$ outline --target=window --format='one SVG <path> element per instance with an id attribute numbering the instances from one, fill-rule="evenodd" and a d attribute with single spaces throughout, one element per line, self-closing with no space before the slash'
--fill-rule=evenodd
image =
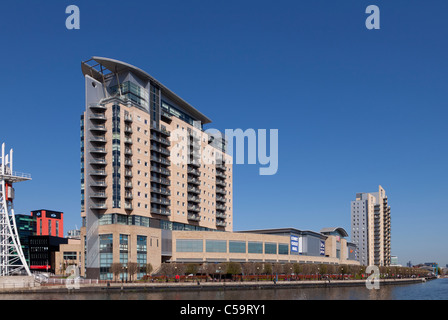
<path id="1" fill-rule="evenodd" d="M 262 254 L 263 252 L 263 247 L 262 242 L 248 242 L 248 253 L 253 253 Z"/>
<path id="2" fill-rule="evenodd" d="M 265 243 L 265 254 L 277 254 L 277 247 L 276 243 Z"/>
<path id="3" fill-rule="evenodd" d="M 179 239 L 177 240 L 176 241 L 176 251 L 179 252 L 203 252 L 203 240 L 183 239 Z"/>
<path id="4" fill-rule="evenodd" d="M 206 252 L 217 252 L 226 253 L 227 251 L 227 241 L 225 240 L 206 240 Z"/>
<path id="5" fill-rule="evenodd" d="M 289 248 L 288 244 L 278 244 L 278 254 L 283 255 L 288 255 L 289 253 Z"/>
<path id="6" fill-rule="evenodd" d="M 246 242 L 242 241 L 229 241 L 229 252 L 232 253 L 246 253 Z"/>

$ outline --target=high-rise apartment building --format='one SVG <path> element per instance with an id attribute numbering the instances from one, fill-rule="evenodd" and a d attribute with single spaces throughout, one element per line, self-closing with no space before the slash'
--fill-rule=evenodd
<path id="1" fill-rule="evenodd" d="M 230 156 L 226 154 L 226 140 L 218 134 L 207 134 L 202 126 L 212 121 L 144 71 L 120 61 L 104 58 L 95 57 L 81 64 L 85 78 L 86 108 L 81 118 L 81 214 L 83 221 L 82 238 L 85 243 L 84 261 L 89 278 L 110 278 L 110 267 L 112 263 L 136 262 L 141 266 L 151 263 L 155 267 L 164 261 L 169 261 L 171 248 L 170 230 L 233 231 L 232 198 L 232 168 Z M 119 250 L 113 250 L 114 244 L 119 244 Z"/>
<path id="2" fill-rule="evenodd" d="M 352 242 L 357 246 L 356 259 L 363 265 L 389 266 L 391 263 L 391 233 L 390 210 L 390 206 L 388 206 L 388 199 L 383 188 L 379 185 L 379 191 L 374 193 L 360 193 L 356 194 L 356 200 L 351 202 L 351 218 Z"/>

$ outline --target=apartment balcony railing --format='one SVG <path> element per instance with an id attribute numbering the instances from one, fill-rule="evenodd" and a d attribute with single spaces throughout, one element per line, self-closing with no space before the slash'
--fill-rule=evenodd
<path id="1" fill-rule="evenodd" d="M 133 208 L 132 203 L 129 202 L 125 202 L 125 205 L 124 206 L 126 210 L 133 210 Z"/>
<path id="2" fill-rule="evenodd" d="M 219 194 L 226 195 L 226 193 L 225 189 L 217 187 L 216 189 L 216 193 Z"/>
<path id="3" fill-rule="evenodd" d="M 216 180 L 215 184 L 218 186 L 220 186 L 224 188 L 226 187 L 226 183 L 224 181 L 217 179 Z"/>
<path id="4" fill-rule="evenodd" d="M 105 170 L 91 170 L 90 173 L 91 176 L 107 176 L 107 174 Z"/>
<path id="5" fill-rule="evenodd" d="M 97 193 L 92 193 L 90 196 L 90 198 L 107 198 L 106 193 L 104 192 L 95 192 Z"/>
<path id="6" fill-rule="evenodd" d="M 95 148 L 91 148 L 90 151 L 92 153 L 107 153 L 106 148 L 102 147 L 93 147 Z"/>
<path id="7" fill-rule="evenodd" d="M 126 192 L 125 194 L 125 198 L 128 199 L 133 199 L 133 194 L 130 192 Z"/>
<path id="8" fill-rule="evenodd" d="M 92 113 L 89 117 L 89 119 L 94 120 L 99 120 L 103 121 L 104 120 L 105 122 L 106 118 L 105 114 L 101 113 Z"/>
<path id="9" fill-rule="evenodd" d="M 226 201 L 225 197 L 220 196 L 216 196 L 216 201 L 218 202 L 222 202 L 226 203 Z"/>
<path id="10" fill-rule="evenodd" d="M 170 216 L 171 214 L 171 210 L 166 209 L 152 208 L 151 209 L 151 213 L 161 215 Z"/>
<path id="11" fill-rule="evenodd" d="M 106 138 L 103 136 L 99 136 L 95 135 L 90 137 L 90 142 L 99 143 L 106 143 Z"/>
<path id="12" fill-rule="evenodd" d="M 90 164 L 97 165 L 106 165 L 107 163 L 105 159 L 103 158 L 93 158 L 92 160 L 91 158 Z"/>
<path id="13" fill-rule="evenodd" d="M 188 194 L 187 200 L 190 202 L 200 203 L 201 200 L 200 197 L 194 195 Z"/>
<path id="14" fill-rule="evenodd" d="M 107 187 L 106 181 L 104 180 L 95 180 L 97 181 L 92 181 L 92 183 L 90 185 L 93 187 Z"/>
<path id="15" fill-rule="evenodd" d="M 200 207 L 197 205 L 188 204 L 187 208 L 189 211 L 200 212 Z"/>
<path id="16" fill-rule="evenodd" d="M 128 114 L 125 114 L 124 117 L 124 121 L 127 122 L 133 122 L 133 120 L 132 115 Z"/>
<path id="17" fill-rule="evenodd" d="M 197 193 L 195 194 L 200 194 L 200 189 L 196 187 L 192 186 L 188 186 L 187 189 L 188 192 Z"/>
<path id="18" fill-rule="evenodd" d="M 216 177 L 223 178 L 221 179 L 225 179 L 227 178 L 226 174 L 222 173 L 223 172 L 216 171 Z"/>
<path id="19" fill-rule="evenodd" d="M 170 176 L 170 170 L 169 170 L 165 168 L 153 166 L 151 166 L 151 171 L 161 174 L 168 176 Z"/>
<path id="20" fill-rule="evenodd" d="M 151 136 L 151 140 L 158 142 L 167 146 L 170 146 L 171 144 L 169 140 L 165 138 L 157 136 L 156 134 L 152 133 Z"/>
<path id="21" fill-rule="evenodd" d="M 151 150 L 156 152 L 161 153 L 165 155 L 169 156 L 170 154 L 169 150 L 163 147 L 159 147 L 152 145 L 151 146 Z"/>
<path id="22" fill-rule="evenodd" d="M 91 131 L 107 131 L 107 130 L 105 125 L 92 125 L 90 128 Z"/>
<path id="23" fill-rule="evenodd" d="M 200 216 L 197 214 L 192 213 L 188 213 L 187 217 L 189 221 L 190 220 L 195 221 L 200 221 Z"/>
<path id="24" fill-rule="evenodd" d="M 200 171 L 197 169 L 191 167 L 190 166 L 187 170 L 188 173 L 196 176 L 200 176 Z"/>
<path id="25" fill-rule="evenodd" d="M 94 202 L 90 205 L 90 209 L 99 210 L 103 210 L 107 209 L 107 206 L 105 202 Z"/>
<path id="26" fill-rule="evenodd" d="M 216 226 L 225 227 L 226 227 L 227 223 L 226 225 L 226 222 L 218 220 L 216 220 Z"/>
<path id="27" fill-rule="evenodd" d="M 226 219 L 226 214 L 225 213 L 217 212 L 216 215 L 217 218 Z"/>
<path id="28" fill-rule="evenodd" d="M 151 176 L 151 181 L 157 183 L 166 185 L 170 185 L 170 181 L 168 179 L 164 178 L 159 178 Z"/>
<path id="29" fill-rule="evenodd" d="M 91 103 L 90 105 L 89 103 L 89 108 L 97 110 L 105 111 L 107 108 L 106 106 L 96 103 Z"/>
<path id="30" fill-rule="evenodd" d="M 151 202 L 154 203 L 155 203 L 163 205 L 171 205 L 171 201 L 167 199 L 161 198 L 151 197 Z"/>
<path id="31" fill-rule="evenodd" d="M 168 160 L 164 158 L 155 156 L 152 155 L 151 157 L 151 161 L 153 161 L 166 165 L 171 165 L 171 162 Z"/>
<path id="32" fill-rule="evenodd" d="M 133 166 L 133 164 L 132 160 L 128 159 L 125 159 L 124 163 L 126 167 L 127 166 Z"/>
<path id="33" fill-rule="evenodd" d="M 221 210 L 225 211 L 226 210 L 226 206 L 225 205 L 217 204 L 216 207 L 217 210 Z"/>
<path id="34" fill-rule="evenodd" d="M 126 144 L 133 144 L 133 142 L 131 138 L 127 137 L 126 137 L 123 139 Z"/>
<path id="35" fill-rule="evenodd" d="M 170 196 L 171 194 L 170 190 L 166 188 L 163 188 L 151 187 L 151 192 L 156 193 L 163 195 Z"/>
<path id="36" fill-rule="evenodd" d="M 189 183 L 197 185 L 200 185 L 200 180 L 197 178 L 193 178 L 195 177 L 188 176 L 187 181 Z"/>

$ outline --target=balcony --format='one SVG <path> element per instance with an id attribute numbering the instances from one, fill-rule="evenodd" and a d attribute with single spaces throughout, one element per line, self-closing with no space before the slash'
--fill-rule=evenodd
<path id="1" fill-rule="evenodd" d="M 92 110 L 96 110 L 105 111 L 107 109 L 106 106 L 96 103 L 91 103 L 90 105 L 89 103 L 89 108 L 94 109 Z"/>
<path id="2" fill-rule="evenodd" d="M 217 218 L 226 219 L 226 214 L 225 213 L 217 212 L 216 215 Z"/>
<path id="3" fill-rule="evenodd" d="M 91 131 L 97 131 L 106 132 L 107 130 L 105 125 L 92 125 L 90 128 Z"/>
<path id="4" fill-rule="evenodd" d="M 170 132 L 166 130 L 166 128 L 162 126 L 161 127 L 160 129 L 155 126 L 151 124 L 151 130 L 154 130 L 166 136 L 170 136 Z"/>
<path id="5" fill-rule="evenodd" d="M 187 200 L 190 202 L 199 203 L 200 203 L 201 200 L 200 197 L 194 195 L 188 194 Z"/>
<path id="6" fill-rule="evenodd" d="M 188 204 L 187 208 L 188 210 L 189 211 L 200 212 L 200 207 L 197 205 Z"/>
<path id="7" fill-rule="evenodd" d="M 218 202 L 222 202 L 226 203 L 226 201 L 225 197 L 220 196 L 216 196 L 216 201 Z"/>
<path id="8" fill-rule="evenodd" d="M 97 136 L 95 135 L 90 137 L 90 142 L 97 143 L 106 143 L 106 138 L 103 136 Z"/>
<path id="9" fill-rule="evenodd" d="M 131 138 L 127 137 L 126 137 L 122 140 L 124 140 L 124 143 L 129 144 L 133 144 L 133 142 Z"/>
<path id="10" fill-rule="evenodd" d="M 106 210 L 107 208 L 107 206 L 105 202 L 95 202 L 90 205 L 90 209 L 97 210 Z"/>
<path id="11" fill-rule="evenodd" d="M 164 165 L 168 165 L 167 166 L 171 165 L 171 162 L 168 160 L 164 158 L 151 155 L 151 161 L 154 161 Z"/>
<path id="12" fill-rule="evenodd" d="M 124 131 L 126 133 L 131 133 L 132 134 L 133 133 L 132 128 L 131 126 L 125 126 Z"/>
<path id="13" fill-rule="evenodd" d="M 151 202 L 154 203 L 164 205 L 171 205 L 171 201 L 165 198 L 161 198 L 151 197 Z"/>
<path id="14" fill-rule="evenodd" d="M 169 150 L 163 147 L 159 147 L 152 145 L 151 146 L 151 150 L 165 155 L 167 156 L 171 155 L 170 154 Z"/>
<path id="15" fill-rule="evenodd" d="M 127 122 L 131 122 L 131 123 L 133 122 L 132 115 L 128 114 L 125 114 L 124 117 L 124 121 Z"/>
<path id="16" fill-rule="evenodd" d="M 226 193 L 225 189 L 217 187 L 216 190 L 216 194 L 226 195 Z"/>
<path id="17" fill-rule="evenodd" d="M 226 183 L 224 181 L 217 179 L 215 183 L 216 183 L 217 186 L 220 186 L 224 188 L 226 187 Z"/>
<path id="18" fill-rule="evenodd" d="M 133 186 L 132 182 L 128 181 L 126 181 L 125 184 L 125 188 L 133 188 Z"/>
<path id="19" fill-rule="evenodd" d="M 124 163 L 126 167 L 127 166 L 131 166 L 132 168 L 133 164 L 132 160 L 129 159 L 125 159 Z"/>
<path id="20" fill-rule="evenodd" d="M 151 192 L 153 193 L 162 194 L 160 195 L 170 196 L 171 194 L 170 190 L 166 188 L 163 188 L 151 187 Z"/>
<path id="21" fill-rule="evenodd" d="M 133 175 L 131 170 L 125 170 L 125 177 L 127 177 L 131 178 Z"/>
<path id="22" fill-rule="evenodd" d="M 188 213 L 187 217 L 189 221 L 190 220 L 195 221 L 200 221 L 200 216 L 198 214 Z"/>
<path id="23" fill-rule="evenodd" d="M 95 148 L 91 148 L 90 151 L 92 153 L 100 153 L 102 154 L 107 153 L 106 148 L 102 147 L 93 147 Z"/>
<path id="24" fill-rule="evenodd" d="M 216 171 L 216 177 L 218 177 L 222 179 L 226 179 L 227 178 L 226 174 L 222 173 L 223 172 Z"/>
<path id="25" fill-rule="evenodd" d="M 125 195 L 125 199 L 133 199 L 133 197 L 132 192 L 126 192 Z"/>
<path id="26" fill-rule="evenodd" d="M 197 176 L 200 176 L 200 171 L 197 169 L 189 167 L 187 171 L 189 175 L 190 174 Z"/>
<path id="27" fill-rule="evenodd" d="M 106 165 L 107 163 L 105 159 L 103 158 L 93 158 L 90 162 L 90 164 L 97 165 Z"/>
<path id="28" fill-rule="evenodd" d="M 154 133 L 152 133 L 151 136 L 151 140 L 152 140 L 165 145 L 168 146 L 172 145 L 171 144 L 169 140 L 165 138 L 159 137 Z"/>
<path id="29" fill-rule="evenodd" d="M 105 114 L 101 113 L 92 113 L 91 115 L 90 113 L 89 119 L 92 120 L 96 120 L 105 121 L 106 119 L 106 118 Z"/>
<path id="30" fill-rule="evenodd" d="M 188 175 L 187 182 L 189 183 L 197 185 L 200 185 L 200 180 L 196 178 L 189 176 Z"/>
<path id="31" fill-rule="evenodd" d="M 151 167 L 151 171 L 154 172 L 168 176 L 170 176 L 170 171 L 168 169 L 160 167 L 152 166 Z"/>
<path id="32" fill-rule="evenodd" d="M 222 227 L 226 227 L 226 222 L 218 220 L 216 220 L 216 226 Z"/>
<path id="33" fill-rule="evenodd" d="M 169 216 L 171 215 L 171 210 L 165 209 L 155 208 L 151 208 L 151 213 L 154 214 Z"/>
<path id="34" fill-rule="evenodd" d="M 132 154 L 132 149 L 128 148 L 125 148 L 125 154 L 128 155 L 132 155 L 133 153 Z"/>
<path id="35" fill-rule="evenodd" d="M 161 110 L 161 115 L 164 119 L 166 122 L 170 123 L 172 120 L 172 115 L 169 113 L 163 110 Z"/>
<path id="36" fill-rule="evenodd" d="M 102 199 L 107 198 L 106 193 L 104 192 L 95 192 L 97 193 L 92 193 L 90 196 L 90 198 L 100 198 Z"/>
<path id="37" fill-rule="evenodd" d="M 95 180 L 97 181 L 93 181 L 90 185 L 90 186 L 95 187 L 107 187 L 106 181 L 104 180 Z"/>
<path id="38" fill-rule="evenodd" d="M 188 186 L 187 189 L 187 191 L 193 193 L 200 194 L 200 189 L 196 187 L 192 186 Z"/>
<path id="39" fill-rule="evenodd" d="M 131 202 L 125 202 L 124 208 L 126 209 L 124 210 L 133 210 L 133 207 Z"/>
<path id="40" fill-rule="evenodd" d="M 225 211 L 226 210 L 226 206 L 221 204 L 217 204 L 216 206 L 216 210 L 220 210 Z"/>
<path id="41" fill-rule="evenodd" d="M 90 170 L 90 175 L 93 176 L 107 176 L 107 174 L 105 170 L 92 170 L 91 172 Z"/>

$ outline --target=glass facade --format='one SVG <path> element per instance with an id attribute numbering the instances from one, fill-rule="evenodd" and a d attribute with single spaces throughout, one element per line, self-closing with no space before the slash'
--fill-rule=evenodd
<path id="1" fill-rule="evenodd" d="M 149 105 L 149 95 L 147 91 L 142 87 L 135 83 L 130 81 L 125 81 L 120 86 L 122 96 L 141 106 L 148 111 Z M 114 86 L 110 88 L 112 93 L 118 93 L 118 86 Z"/>
<path id="2" fill-rule="evenodd" d="M 277 244 L 275 243 L 265 243 L 265 254 L 277 254 Z"/>
<path id="3" fill-rule="evenodd" d="M 183 239 L 179 239 L 177 240 L 176 241 L 176 251 L 179 252 L 203 252 L 203 240 Z"/>
<path id="4" fill-rule="evenodd" d="M 242 241 L 229 241 L 229 253 L 246 253 L 246 242 Z"/>
<path id="5" fill-rule="evenodd" d="M 248 253 L 253 253 L 262 254 L 263 252 L 263 243 L 261 242 L 248 242 Z"/>
<path id="6" fill-rule="evenodd" d="M 105 234 L 99 235 L 100 247 L 100 280 L 112 280 L 114 275 L 110 272 L 110 268 L 113 262 L 113 238 L 112 234 Z"/>
<path id="7" fill-rule="evenodd" d="M 140 279 L 146 274 L 147 256 L 147 236 L 137 235 L 137 263 L 139 266 L 139 271 L 137 274 L 137 278 Z"/>
<path id="8" fill-rule="evenodd" d="M 278 244 L 278 254 L 284 255 L 288 255 L 289 253 L 289 245 L 287 244 Z"/>
<path id="9" fill-rule="evenodd" d="M 197 125 L 199 121 L 191 117 L 182 111 L 167 102 L 162 100 L 162 103 L 161 110 L 176 117 L 189 124 L 197 128 L 202 130 L 202 123 L 199 128 Z"/>
<path id="10" fill-rule="evenodd" d="M 206 252 L 217 252 L 226 253 L 227 251 L 227 241 L 225 240 L 206 240 Z"/>
<path id="11" fill-rule="evenodd" d="M 120 105 L 113 105 L 113 128 L 112 132 L 113 136 L 112 145 L 113 167 L 113 208 L 121 208 L 121 156 L 120 133 Z"/>

